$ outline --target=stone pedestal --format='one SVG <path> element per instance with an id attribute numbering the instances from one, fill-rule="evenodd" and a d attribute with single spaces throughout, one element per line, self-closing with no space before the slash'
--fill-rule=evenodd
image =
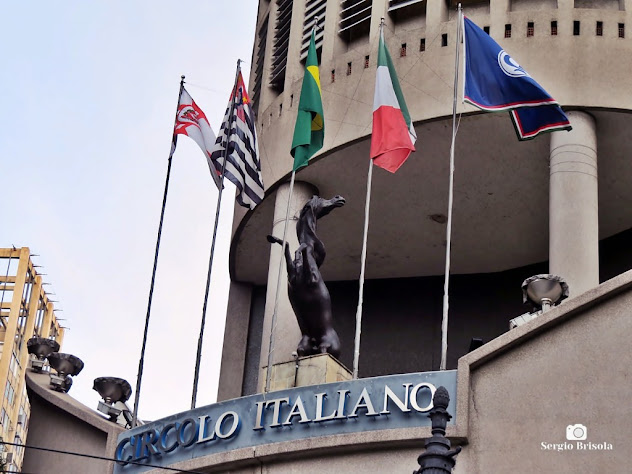
<path id="1" fill-rule="evenodd" d="M 300 358 L 294 361 L 273 364 L 270 385 L 270 391 L 275 391 L 297 387 L 352 380 L 352 373 L 339 361 L 329 354 L 319 354 Z M 259 391 L 263 393 L 267 374 L 267 366 L 262 369 L 262 377 L 259 383 Z"/>

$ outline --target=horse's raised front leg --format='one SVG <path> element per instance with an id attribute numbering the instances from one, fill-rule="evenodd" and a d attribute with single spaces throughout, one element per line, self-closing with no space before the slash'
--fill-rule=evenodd
<path id="1" fill-rule="evenodd" d="M 294 278 L 296 270 L 295 266 L 290 253 L 289 246 L 288 242 L 285 243 L 284 253 L 286 264 L 287 271 L 288 275 L 288 280 L 292 280 Z M 280 245 L 284 244 L 282 240 L 272 235 L 268 235 L 267 240 L 271 243 L 277 243 Z"/>

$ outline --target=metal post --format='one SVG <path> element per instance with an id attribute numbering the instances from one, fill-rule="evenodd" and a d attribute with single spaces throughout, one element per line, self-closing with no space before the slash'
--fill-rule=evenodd
<path id="1" fill-rule="evenodd" d="M 174 132 L 171 151 L 168 161 L 168 166 L 159 225 L 156 244 L 154 261 L 149 293 L 145 324 L 137 378 L 135 397 L 131 427 L 134 428 L 137 423 L 138 408 L 144 363 L 144 357 L 146 346 L 153 293 L 155 281 L 161 236 L 167 197 L 172 159 L 175 148 L 177 137 Z M 176 120 L 181 97 L 184 86 L 184 82 L 185 76 L 181 76 L 181 80 L 178 98 L 178 105 L 176 108 Z"/>
<path id="2" fill-rule="evenodd" d="M 457 32 L 456 39 L 455 68 L 453 105 L 452 124 L 452 139 L 450 151 L 449 193 L 448 206 L 448 217 L 446 231 L 446 251 L 444 281 L 444 293 L 441 332 L 442 336 L 440 370 L 446 370 L 447 362 L 447 343 L 448 321 L 449 299 L 449 287 L 450 265 L 451 245 L 453 202 L 454 191 L 455 151 L 455 141 L 457 130 L 456 124 L 457 106 L 457 97 L 458 75 L 459 52 L 461 37 L 461 32 L 462 14 L 461 5 L 459 2 L 458 9 Z"/>
<path id="3" fill-rule="evenodd" d="M 237 95 L 237 84 L 240 72 L 240 64 L 241 60 L 238 59 L 232 99 L 229 111 L 227 128 L 226 143 L 223 154 L 223 160 L 222 167 L 215 219 L 209 262 L 203 307 L 196 357 L 192 394 L 191 409 L 196 408 L 196 402 L 200 367 L 207 306 L 216 240 L 218 227 L 220 210 L 223 188 L 223 183 L 225 172 L 231 135 L 235 103 Z"/>
<path id="4" fill-rule="evenodd" d="M 413 472 L 413 474 L 451 474 L 456 462 L 454 458 L 461 450 L 460 445 L 450 451 L 451 443 L 445 436 L 447 423 L 452 417 L 447 410 L 450 399 L 448 391 L 445 387 L 441 386 L 436 389 L 433 399 L 433 406 L 428 415 L 432 422 L 432 437 L 425 441 L 426 451 L 418 457 L 419 469 Z"/>

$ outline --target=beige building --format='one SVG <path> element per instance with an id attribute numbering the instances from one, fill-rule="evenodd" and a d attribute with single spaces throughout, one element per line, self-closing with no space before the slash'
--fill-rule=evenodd
<path id="1" fill-rule="evenodd" d="M 28 431 L 31 408 L 26 389 L 25 376 L 29 363 L 29 356 L 27 350 L 27 341 L 34 336 L 53 339 L 61 345 L 64 337 L 64 328 L 60 326 L 55 313 L 54 304 L 46 293 L 42 278 L 38 273 L 32 261 L 29 248 L 23 247 L 16 249 L 0 249 L 0 335 L 2 342 L 0 364 L 0 382 L 4 388 L 0 413 L 1 435 L 3 440 L 18 444 L 25 444 Z M 5 468 L 13 471 L 21 469 L 24 452 L 23 448 L 5 445 L 2 456 L 6 463 Z"/>
<path id="2" fill-rule="evenodd" d="M 632 354 L 628 342 L 632 327 L 632 257 L 627 244 L 632 237 L 632 145 L 627 131 L 632 123 L 632 97 L 628 71 L 632 65 L 632 40 L 628 32 L 632 4 L 626 0 L 500 0 L 463 2 L 465 15 L 485 30 L 563 106 L 574 130 L 541 136 L 530 142 L 519 142 L 507 113 L 488 114 L 458 102 L 459 130 L 456 139 L 447 371 L 439 370 L 457 20 L 455 3 L 441 0 L 260 0 L 249 91 L 257 108 L 257 125 L 266 198 L 252 213 L 236 206 L 230 263 L 232 276 L 219 389 L 220 403 L 173 416 L 120 435 L 116 455 L 120 461 L 140 459 L 198 472 L 411 472 L 430 432 L 425 415 L 428 390 L 452 383 L 448 437 L 462 448 L 454 472 L 462 474 L 628 472 Z M 327 378 L 339 369 L 323 369 L 320 382 L 310 375 L 319 367 L 313 360 L 293 362 L 300 331 L 287 297 L 284 269 L 276 325 L 272 327 L 281 246 L 268 244 L 266 234 L 282 236 L 292 159 L 289 154 L 309 34 L 318 17 L 317 42 L 326 131 L 324 147 L 296 177 L 289 234 L 291 251 L 296 250 L 295 225 L 297 212 L 315 192 L 326 198 L 341 193 L 347 204 L 319 222 L 318 231 L 328 255 L 321 270 L 331 295 L 335 328 L 342 340 L 341 364 L 352 367 L 379 23 L 385 18 L 385 35 L 417 133 L 417 149 L 395 175 L 376 168 L 373 178 L 358 381 Z M 526 313 L 520 289 L 524 279 L 543 272 L 559 275 L 569 283 L 570 299 L 510 331 L 510 321 Z M 271 359 L 286 388 L 262 394 L 271 332 L 275 342 Z M 142 472 L 131 464 L 114 467 L 116 473 Z M 482 338 L 484 345 L 470 353 L 473 338 Z"/>

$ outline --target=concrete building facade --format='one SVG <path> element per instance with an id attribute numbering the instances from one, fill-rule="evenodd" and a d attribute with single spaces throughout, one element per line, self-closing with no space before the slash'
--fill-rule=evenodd
<path id="1" fill-rule="evenodd" d="M 25 377 L 29 361 L 26 341 L 35 336 L 52 339 L 63 344 L 64 330 L 57 319 L 54 304 L 47 295 L 42 279 L 32 261 L 29 247 L 0 249 L 0 340 L 2 341 L 0 363 L 0 383 L 4 388 L 1 398 L 0 421 L 3 440 L 17 444 L 25 444 L 28 432 L 31 407 L 27 392 Z M 24 448 L 5 445 L 2 456 L 6 463 L 5 469 L 15 471 L 21 469 L 24 455 Z"/>
<path id="2" fill-rule="evenodd" d="M 411 472 L 430 432 L 425 415 L 426 389 L 454 376 L 447 436 L 464 450 L 457 456 L 456 473 L 625 472 L 630 432 L 627 414 L 632 353 L 629 349 L 632 256 L 625 245 L 632 235 L 632 143 L 626 131 L 632 120 L 632 98 L 627 71 L 632 66 L 629 0 L 499 0 L 462 2 L 465 14 L 487 32 L 563 106 L 574 129 L 519 143 L 507 113 L 488 114 L 460 103 L 456 155 L 447 371 L 439 371 L 452 111 L 457 22 L 456 2 L 437 0 L 260 0 L 249 90 L 257 109 L 257 125 L 266 198 L 253 212 L 236 207 L 230 256 L 231 283 L 218 397 L 221 403 L 173 416 L 119 436 L 116 457 L 122 461 L 143 458 L 196 472 Z M 295 228 L 298 210 L 315 192 L 326 198 L 339 194 L 346 198 L 345 206 L 319 221 L 318 232 L 328 252 L 321 270 L 331 294 L 335 328 L 342 341 L 341 365 L 352 366 L 379 24 L 385 18 L 385 35 L 418 137 L 415 151 L 395 175 L 376 168 L 373 178 L 358 380 L 326 383 L 262 393 L 271 333 L 275 342 L 271 362 L 289 368 L 301 334 L 285 290 L 287 282 L 283 268 L 276 326 L 272 325 L 281 248 L 266 241 L 267 233 L 281 237 L 292 164 L 290 150 L 309 34 L 315 21 L 325 122 L 325 146 L 296 177 L 288 234 L 292 252 L 297 247 Z M 555 273 L 569 282 L 570 299 L 511 331 L 509 321 L 527 312 L 519 287 L 526 278 L 541 273 Z M 298 360 L 295 381 L 314 363 Z M 133 465 L 117 465 L 115 472 L 137 472 Z M 470 353 L 471 339 L 480 338 L 485 344 Z"/>
<path id="3" fill-rule="evenodd" d="M 320 27 L 317 36 L 326 131 L 324 147 L 297 176 L 293 213 L 316 191 L 326 198 L 342 193 L 348 204 L 319 223 L 319 233 L 328 250 L 322 272 L 331 292 L 338 331 L 346 347 L 341 362 L 351 367 L 364 211 L 379 21 L 385 17 L 385 35 L 417 133 L 417 150 L 394 176 L 377 168 L 374 174 L 368 242 L 366 308 L 363 338 L 368 347 L 380 346 L 391 355 L 389 362 L 373 350 L 360 354 L 360 375 L 365 376 L 439 368 L 439 323 L 444 270 L 456 26 L 455 4 L 442 1 L 260 1 L 250 89 L 255 102 L 266 200 L 251 213 L 237 207 L 231 253 L 232 283 L 220 393 L 222 399 L 253 393 L 267 357 L 269 337 L 280 249 L 267 243 L 265 234 L 282 232 L 291 162 L 289 153 L 304 67 L 302 61 L 316 16 Z M 632 228 L 630 145 L 626 131 L 631 106 L 627 73 L 631 43 L 625 29 L 629 8 L 620 1 L 517 1 L 463 2 L 464 13 L 497 40 L 566 110 L 574 130 L 546 135 L 527 142 L 518 142 L 507 113 L 485 114 L 459 101 L 460 124 L 456 142 L 455 187 L 451 258 L 451 309 L 447 366 L 456 369 L 458 358 L 466 353 L 471 337 L 491 340 L 507 330 L 507 320 L 524 312 L 519 293 L 520 282 L 533 274 L 550 272 L 565 277 L 573 297 L 632 267 L 632 262 L 621 245 Z M 290 360 L 299 331 L 285 294 L 282 290 L 273 363 Z M 393 322 L 387 330 L 382 326 L 387 314 Z M 290 239 L 296 238 L 290 224 Z"/>

